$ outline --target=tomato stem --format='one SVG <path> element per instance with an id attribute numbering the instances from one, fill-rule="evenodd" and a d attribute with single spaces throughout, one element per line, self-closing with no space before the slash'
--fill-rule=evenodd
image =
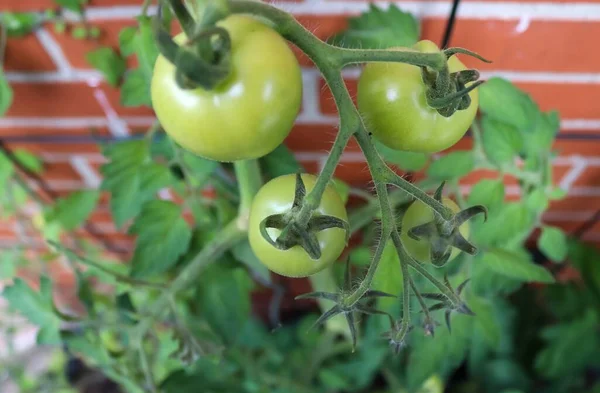
<path id="1" fill-rule="evenodd" d="M 398 49 L 388 50 L 358 49 L 353 49 L 341 48 L 335 47 L 335 54 L 343 66 L 359 63 L 374 62 L 399 62 L 417 66 L 422 66 L 431 68 L 437 71 L 443 70 L 446 65 L 446 56 L 442 53 L 427 53 L 410 50 L 402 50 Z"/>
<path id="2" fill-rule="evenodd" d="M 248 215 L 254 197 L 263 183 L 259 165 L 257 159 L 250 159 L 252 160 L 237 161 L 233 163 L 238 184 L 239 184 L 240 197 L 239 214 L 240 217 Z"/>

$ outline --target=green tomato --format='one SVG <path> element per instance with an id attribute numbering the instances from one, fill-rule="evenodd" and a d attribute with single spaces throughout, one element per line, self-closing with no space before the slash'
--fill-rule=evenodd
<path id="1" fill-rule="evenodd" d="M 450 147 L 462 138 L 474 120 L 478 106 L 478 94 L 477 89 L 470 92 L 471 104 L 467 109 L 456 111 L 451 117 L 444 117 L 426 103 L 426 87 L 422 79 L 420 67 L 401 63 L 369 63 L 364 69 L 359 79 L 357 100 L 359 110 L 369 131 L 386 146 L 392 149 L 428 153 L 434 153 Z M 425 53 L 438 52 L 438 48 L 432 41 L 420 41 L 411 49 Z M 450 73 L 466 69 L 465 65 L 454 55 L 448 62 Z"/>
<path id="2" fill-rule="evenodd" d="M 290 211 L 294 199 L 296 180 L 296 176 L 292 174 L 278 177 L 265 184 L 259 191 L 254 200 L 251 208 L 249 222 L 249 242 L 258 259 L 272 271 L 278 274 L 289 277 L 305 277 L 321 271 L 332 264 L 340 255 L 346 246 L 345 231 L 339 228 L 331 228 L 318 232 L 317 237 L 321 250 L 321 257 L 317 260 L 313 260 L 301 246 L 295 246 L 287 250 L 280 250 L 271 245 L 260 233 L 260 224 L 266 217 L 276 214 L 281 214 Z M 340 196 L 332 185 L 327 185 L 319 206 L 313 214 L 328 215 L 347 221 L 347 213 Z M 303 174 L 302 178 L 308 194 L 314 187 L 318 178 L 309 174 Z M 276 239 L 282 231 L 274 228 L 268 228 L 267 230 L 272 239 Z"/>
<path id="3" fill-rule="evenodd" d="M 301 106 L 302 86 L 301 70 L 295 56 L 283 38 L 275 30 L 248 16 L 233 15 L 217 23 L 229 32 L 232 44 L 231 57 L 231 75 L 214 89 L 208 91 L 202 88 L 180 89 L 175 80 L 176 67 L 165 58 L 159 55 L 155 65 L 151 88 L 152 103 L 157 116 L 166 133 L 185 149 L 208 159 L 227 162 L 256 158 L 266 155 L 282 143 L 290 131 Z M 186 41 L 186 36 L 181 34 L 174 39 L 181 44 Z"/>
<path id="4" fill-rule="evenodd" d="M 430 243 L 425 240 L 416 240 L 408 236 L 408 231 L 414 227 L 430 222 L 434 220 L 434 214 L 432 209 L 428 205 L 418 200 L 411 204 L 405 213 L 402 219 L 402 228 L 401 237 L 407 252 L 416 260 L 420 262 L 427 263 L 431 262 L 430 253 Z M 443 197 L 441 202 L 455 213 L 461 210 L 459 206 L 449 198 Z M 470 234 L 470 227 L 468 223 L 464 223 L 458 228 L 464 239 L 468 239 Z M 458 256 L 460 252 L 458 248 L 453 248 L 448 262 L 452 260 Z"/>

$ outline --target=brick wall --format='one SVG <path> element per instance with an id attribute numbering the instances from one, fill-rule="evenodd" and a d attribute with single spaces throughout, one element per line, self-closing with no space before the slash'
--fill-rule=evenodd
<path id="1" fill-rule="evenodd" d="M 555 146 L 561 153 L 554 163 L 556 182 L 569 191 L 567 199 L 554 203 L 545 220 L 569 231 L 578 227 L 600 207 L 600 58 L 593 37 L 600 37 L 600 0 L 543 2 L 538 0 L 501 2 L 464 0 L 460 9 L 451 45 L 467 47 L 495 61 L 489 65 L 466 59 L 467 64 L 482 70 L 484 78 L 494 75 L 504 76 L 532 94 L 543 110 L 557 109 L 562 117 L 561 133 Z M 97 42 L 79 41 L 43 28 L 27 38 L 9 40 L 6 55 L 6 69 L 15 93 L 14 104 L 5 117 L 0 119 L 0 135 L 11 148 L 23 148 L 41 154 L 46 167 L 46 179 L 53 190 L 60 194 L 87 187 L 97 187 L 100 182 L 98 168 L 103 160 L 97 148 L 89 139 L 91 127 L 100 135 L 121 137 L 142 131 L 154 121 L 152 110 L 119 107 L 119 92 L 108 86 L 85 61 L 85 53 L 101 45 L 117 46 L 117 35 L 122 27 L 133 24 L 142 0 L 93 0 L 87 14 L 89 20 L 101 27 L 103 35 Z M 335 136 L 336 117 L 334 104 L 322 80 L 306 58 L 299 55 L 303 67 L 304 93 L 303 110 L 287 143 L 309 170 L 318 171 Z M 301 22 L 323 39 L 345 27 L 346 17 L 366 9 L 368 2 L 360 0 L 298 0 L 276 2 L 279 6 L 293 12 Z M 417 15 L 422 21 L 422 37 L 440 42 L 451 1 L 422 1 L 397 2 L 400 7 Z M 336 174 L 351 184 L 364 185 L 370 180 L 362 155 L 355 144 L 351 143 Z M 131 247 L 131 240 L 114 229 L 107 206 L 104 202 L 92 218 L 98 230 L 123 247 Z M 42 10 L 53 6 L 52 0 L 0 0 L 0 10 Z M 14 223 L 0 223 L 0 245 L 14 240 Z M 584 237 L 589 241 L 600 242 L 600 224 L 596 224 Z M 357 70 L 347 70 L 346 76 L 351 92 L 356 90 Z M 464 181 L 465 191 L 485 173 L 477 173 Z M 49 136 L 68 139 L 69 143 L 49 142 Z M 509 196 L 516 197 L 516 187 L 510 187 L 511 179 L 507 179 Z M 466 137 L 458 146 L 465 147 L 471 143 Z"/>

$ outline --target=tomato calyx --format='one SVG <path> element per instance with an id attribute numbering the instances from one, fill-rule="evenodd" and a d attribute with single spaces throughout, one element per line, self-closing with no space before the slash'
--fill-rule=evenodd
<path id="1" fill-rule="evenodd" d="M 476 315 L 464 302 L 461 298 L 461 294 L 466 285 L 469 283 L 470 279 L 468 279 L 463 282 L 454 290 L 449 281 L 446 274 L 444 277 L 444 284 L 453 296 L 451 297 L 441 293 L 422 293 L 421 296 L 426 299 L 435 300 L 439 302 L 429 307 L 428 311 L 445 310 L 445 320 L 447 328 L 451 333 L 451 321 L 450 317 L 453 312 L 472 316 Z"/>
<path id="2" fill-rule="evenodd" d="M 392 322 L 392 326 L 390 330 L 382 334 L 382 338 L 388 340 L 389 344 L 392 348 L 395 355 L 399 354 L 403 348 L 407 347 L 407 343 L 406 338 L 409 332 L 413 329 L 413 325 L 405 325 L 401 318 L 400 320 Z"/>
<path id="3" fill-rule="evenodd" d="M 346 264 L 343 285 L 339 293 L 323 292 L 313 292 L 300 295 L 294 299 L 322 299 L 335 302 L 336 304 L 326 312 L 321 315 L 311 328 L 321 325 L 331 318 L 339 314 L 343 314 L 348 324 L 352 338 L 353 350 L 356 348 L 357 336 L 354 313 L 361 313 L 369 315 L 384 315 L 388 317 L 392 326 L 394 326 L 394 322 L 392 317 L 389 313 L 376 309 L 369 305 L 365 304 L 361 301 L 381 297 L 395 297 L 397 296 L 376 290 L 367 290 L 363 296 L 357 301 L 351 301 L 353 292 L 352 283 L 351 270 L 348 258 Z"/>
<path id="4" fill-rule="evenodd" d="M 346 230 L 346 244 L 348 240 L 350 231 L 349 224 L 345 221 L 337 217 L 326 215 L 312 215 L 305 226 L 298 223 L 297 218 L 302 207 L 306 193 L 306 189 L 300 173 L 296 174 L 296 183 L 294 199 L 291 210 L 283 214 L 270 215 L 261 221 L 259 230 L 264 239 L 279 250 L 287 250 L 297 245 L 302 247 L 313 260 L 318 260 L 321 256 L 321 250 L 319 242 L 316 236 L 318 232 L 331 228 L 338 228 Z M 268 228 L 273 228 L 281 230 L 280 234 L 274 241 L 268 232 Z"/>
<path id="5" fill-rule="evenodd" d="M 470 207 L 455 214 L 451 220 L 447 221 L 437 214 L 435 214 L 434 220 L 411 228 L 407 232 L 408 236 L 415 240 L 426 240 L 431 244 L 430 251 L 431 262 L 438 267 L 444 266 L 450 259 L 453 247 L 457 248 L 462 251 L 470 255 L 475 255 L 478 249 L 466 239 L 461 233 L 459 229 L 463 224 L 477 215 L 484 214 L 484 220 L 487 220 L 487 209 L 483 206 L 479 205 Z M 442 203 L 442 193 L 445 182 L 440 185 L 433 198 Z"/>
<path id="6" fill-rule="evenodd" d="M 194 89 L 200 87 L 207 89 L 213 89 L 230 75 L 231 69 L 230 62 L 231 40 L 229 34 L 224 28 L 203 23 L 196 24 L 194 20 L 183 3 L 176 1 L 170 1 L 170 6 L 180 23 L 187 37 L 187 41 L 182 45 L 178 45 L 169 32 L 170 26 L 164 24 L 163 18 L 162 5 L 159 5 L 158 13 L 153 22 L 153 30 L 159 51 L 163 56 L 176 66 L 176 80 L 179 87 L 183 89 Z"/>
<path id="7" fill-rule="evenodd" d="M 426 97 L 428 105 L 444 117 L 451 117 L 456 111 L 467 109 L 471 103 L 470 92 L 485 82 L 477 79 L 480 77 L 478 70 L 471 69 L 450 73 L 447 65 L 441 70 L 434 70 L 427 67 L 421 67 L 423 81 L 426 86 Z M 476 53 L 462 48 L 449 48 L 442 51 L 448 60 L 454 55 L 459 53 L 471 56 L 488 63 L 490 62 Z"/>

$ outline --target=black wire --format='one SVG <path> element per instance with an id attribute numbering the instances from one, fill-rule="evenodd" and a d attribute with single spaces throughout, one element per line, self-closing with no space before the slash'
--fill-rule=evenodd
<path id="1" fill-rule="evenodd" d="M 14 167 L 34 181 L 45 194 L 46 199 L 48 199 L 52 202 L 59 197 L 59 194 L 52 190 L 46 181 L 36 173 L 23 166 L 14 153 L 6 144 L 4 140 L 0 139 L 0 149 L 11 162 Z M 83 229 L 91 236 L 100 242 L 108 250 L 115 253 L 123 253 L 127 250 L 123 250 L 115 246 L 110 240 L 103 236 L 94 224 L 90 222 L 84 224 Z M 29 190 L 33 193 L 40 197 L 34 190 Z"/>
<path id="2" fill-rule="evenodd" d="M 594 215 L 587 220 L 581 225 L 572 232 L 573 236 L 579 239 L 587 232 L 593 228 L 596 223 L 600 221 L 600 210 L 597 210 Z"/>
<path id="3" fill-rule="evenodd" d="M 449 16 L 444 34 L 442 41 L 441 48 L 443 49 L 447 48 L 451 38 L 456 18 L 457 11 L 460 1 L 461 0 L 453 0 L 451 11 Z"/>

